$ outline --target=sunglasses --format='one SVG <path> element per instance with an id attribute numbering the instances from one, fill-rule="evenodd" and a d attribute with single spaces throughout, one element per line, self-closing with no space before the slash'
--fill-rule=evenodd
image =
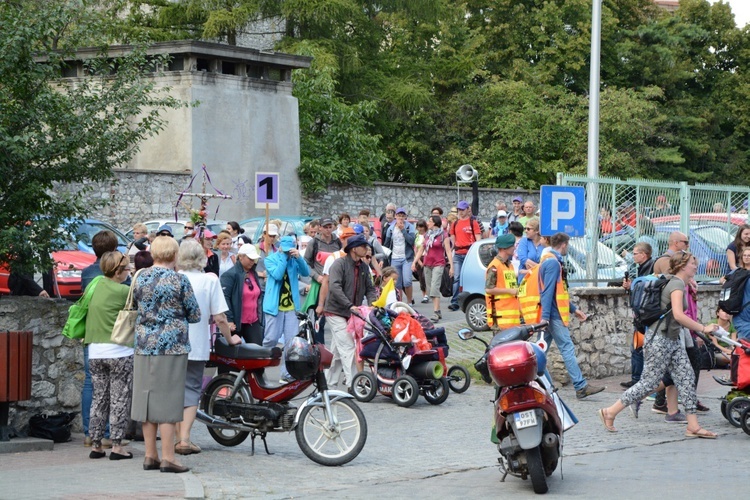
<path id="1" fill-rule="evenodd" d="M 189 230 L 195 229 L 195 226 L 185 226 L 184 229 Z"/>
<path id="2" fill-rule="evenodd" d="M 245 279 L 245 283 L 247 284 L 248 288 L 250 291 L 254 290 L 254 286 L 252 281 L 249 277 Z"/>
<path id="3" fill-rule="evenodd" d="M 370 260 L 372 259 L 372 256 L 371 255 L 367 255 L 363 257 L 363 259 Z"/>

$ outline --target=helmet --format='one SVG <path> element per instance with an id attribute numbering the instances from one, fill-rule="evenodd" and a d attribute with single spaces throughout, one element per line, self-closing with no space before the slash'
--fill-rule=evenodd
<path id="1" fill-rule="evenodd" d="M 298 380 L 308 379 L 318 371 L 320 360 L 320 352 L 306 340 L 300 337 L 295 337 L 285 349 L 284 353 L 285 365 L 287 370 L 291 376 Z"/>

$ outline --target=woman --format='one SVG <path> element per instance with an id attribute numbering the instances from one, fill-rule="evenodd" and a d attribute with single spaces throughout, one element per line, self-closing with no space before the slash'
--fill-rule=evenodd
<path id="1" fill-rule="evenodd" d="M 133 348 L 114 344 L 110 341 L 113 328 L 119 312 L 126 304 L 129 288 L 121 284 L 129 277 L 130 267 L 130 258 L 117 251 L 103 253 L 100 262 L 100 268 L 104 277 L 98 278 L 86 318 L 86 333 L 84 342 L 88 347 L 89 368 L 93 387 L 93 398 L 91 406 L 89 430 L 92 441 L 92 449 L 88 457 L 93 459 L 104 458 L 106 454 L 101 447 L 107 421 L 109 421 L 112 444 L 110 460 L 132 459 L 132 453 L 125 452 L 121 446 L 128 422 L 128 411 L 131 404 L 133 373 Z"/>
<path id="2" fill-rule="evenodd" d="M 422 260 L 416 255 L 418 249 L 423 245 L 428 228 L 425 220 L 418 220 L 415 226 L 417 233 L 414 244 L 415 252 L 415 257 L 412 266 L 412 272 L 416 273 L 420 285 L 420 289 L 423 296 L 420 303 L 425 303 L 429 302 L 429 298 L 427 292 Z"/>
<path id="3" fill-rule="evenodd" d="M 218 250 L 219 272 L 218 276 L 220 277 L 235 266 L 236 261 L 236 257 L 232 252 L 232 236 L 227 232 L 221 232 L 217 237 L 215 246 Z"/>
<path id="4" fill-rule="evenodd" d="M 687 306 L 686 287 L 696 274 L 698 265 L 694 256 L 688 252 L 678 251 L 670 259 L 670 271 L 673 275 L 661 293 L 661 306 L 664 311 L 671 308 L 671 312 L 653 326 L 647 333 L 644 347 L 645 363 L 640 381 L 627 390 L 612 406 L 597 411 L 606 431 L 617 432 L 614 423 L 615 417 L 627 406 L 636 404 L 655 390 L 664 372 L 669 373 L 676 384 L 687 414 L 687 422 L 686 437 L 714 439 L 718 436 L 714 433 L 704 429 L 699 425 L 696 414 L 697 399 L 694 382 L 695 375 L 680 335 L 682 327 L 706 334 L 715 331 L 719 326 L 715 324 L 703 325 L 689 318 L 684 312 Z"/>
<path id="5" fill-rule="evenodd" d="M 203 270 L 207 273 L 212 273 L 218 277 L 220 272 L 219 256 L 213 250 L 215 241 L 218 237 L 216 235 L 207 229 L 203 229 L 201 236 L 201 244 L 206 256 L 206 264 Z"/>
<path id="6" fill-rule="evenodd" d="M 228 221 L 225 229 L 230 235 L 232 240 L 231 251 L 234 254 L 236 254 L 238 249 L 238 245 L 237 241 L 240 235 L 244 233 L 244 229 L 239 226 L 238 222 L 234 221 Z"/>
<path id="7" fill-rule="evenodd" d="M 155 238 L 150 250 L 155 264 L 140 273 L 134 283 L 133 299 L 138 312 L 135 328 L 135 352 L 131 419 L 143 422 L 145 449 L 144 470 L 160 470 L 167 473 L 181 473 L 190 470 L 175 461 L 175 423 L 183 419 L 184 391 L 190 345 L 187 324 L 199 322 L 202 316 L 189 279 L 174 270 L 178 252 L 178 244 L 174 238 L 162 236 Z M 162 456 L 160 461 L 156 444 L 157 426 L 161 437 Z"/>
<path id="8" fill-rule="evenodd" d="M 237 262 L 233 268 L 222 275 L 220 279 L 223 292 L 228 308 L 226 315 L 231 332 L 235 332 L 247 342 L 262 345 L 263 341 L 263 319 L 262 304 L 263 296 L 258 275 L 256 271 L 256 264 L 260 257 L 255 246 L 251 244 L 246 244 L 241 247 L 237 257 Z"/>
<path id="9" fill-rule="evenodd" d="M 442 319 L 440 308 L 440 300 L 441 296 L 440 289 L 442 278 L 446 265 L 449 266 L 449 276 L 453 277 L 454 271 L 452 253 L 450 245 L 450 240 L 447 234 L 442 228 L 442 221 L 439 216 L 433 215 L 426 221 L 428 230 L 425 236 L 423 245 L 418 247 L 415 261 L 421 259 L 424 265 L 425 281 L 428 293 L 433 302 L 433 315 L 430 319 L 434 323 Z"/>
<path id="10" fill-rule="evenodd" d="M 351 216 L 347 213 L 342 213 L 338 219 L 338 224 L 339 222 L 337 229 L 333 233 L 338 237 L 343 229 L 349 226 L 351 222 Z"/>
<path id="11" fill-rule="evenodd" d="M 177 264 L 180 270 L 189 280 L 201 311 L 201 322 L 189 325 L 189 337 L 191 349 L 189 353 L 185 385 L 183 420 L 177 427 L 177 431 L 179 440 L 175 447 L 175 452 L 184 455 L 200 453 L 201 449 L 190 440 L 191 428 L 195 420 L 202 390 L 203 372 L 210 353 L 210 339 L 209 318 L 213 318 L 214 322 L 230 345 L 240 344 L 242 341 L 238 335 L 232 335 L 225 313 L 228 308 L 222 292 L 218 276 L 203 271 L 207 260 L 203 247 L 194 239 L 187 239 L 180 244 Z"/>
<path id="12" fill-rule="evenodd" d="M 519 278 L 539 264 L 542 252 L 545 247 L 541 240 L 541 235 L 539 231 L 539 219 L 530 219 L 525 226 L 525 236 L 519 243 L 517 249 L 517 253 L 520 263 Z"/>
<path id="13" fill-rule="evenodd" d="M 135 271 L 153 266 L 153 258 L 149 251 L 140 251 L 135 254 L 133 261 L 134 260 Z"/>
<path id="14" fill-rule="evenodd" d="M 750 224 L 742 224 L 737 230 L 734 241 L 729 244 L 726 250 L 727 260 L 731 271 L 740 266 L 739 265 L 737 257 L 742 255 L 744 249 L 750 246 Z"/>

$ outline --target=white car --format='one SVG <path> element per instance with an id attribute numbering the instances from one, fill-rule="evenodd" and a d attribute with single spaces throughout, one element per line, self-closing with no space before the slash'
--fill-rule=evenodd
<path id="1" fill-rule="evenodd" d="M 144 222 L 147 228 L 149 233 L 156 232 L 158 228 L 165 224 L 169 225 L 172 229 L 173 236 L 180 239 L 184 234 L 184 226 L 188 221 L 185 219 L 180 219 L 176 221 L 173 219 L 157 219 Z M 222 220 L 209 220 L 206 225 L 207 229 L 216 234 L 226 228 L 226 221 Z M 133 239 L 133 232 L 132 227 L 124 234 L 131 242 Z"/>

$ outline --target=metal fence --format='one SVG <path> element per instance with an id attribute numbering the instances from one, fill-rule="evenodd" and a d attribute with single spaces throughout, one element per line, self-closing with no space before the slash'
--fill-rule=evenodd
<path id="1" fill-rule="evenodd" d="M 625 273 L 633 271 L 632 252 L 634 244 L 643 241 L 652 245 L 654 258 L 666 252 L 670 233 L 678 230 L 688 236 L 691 250 L 699 260 L 697 280 L 705 282 L 718 279 L 729 271 L 726 253 L 727 245 L 734 239 L 739 227 L 747 223 L 748 203 L 750 199 L 750 187 L 706 184 L 689 185 L 685 182 L 663 182 L 634 179 L 596 178 L 558 174 L 557 184 L 563 186 L 582 186 L 587 188 L 587 197 L 593 197 L 597 202 L 586 206 L 598 208 L 598 215 L 587 214 L 586 238 L 573 238 L 569 253 L 569 279 L 572 283 L 604 286 L 607 282 L 622 280 Z"/>

